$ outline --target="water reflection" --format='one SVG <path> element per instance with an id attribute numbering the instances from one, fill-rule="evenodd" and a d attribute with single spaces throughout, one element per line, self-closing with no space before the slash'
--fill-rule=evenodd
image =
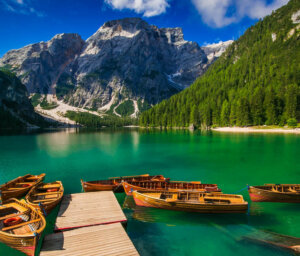
<path id="1" fill-rule="evenodd" d="M 233 246 L 234 247 L 238 246 L 239 250 L 244 247 L 248 248 L 249 251 L 253 251 L 259 254 L 255 255 L 293 255 L 293 251 L 287 245 L 295 243 L 300 243 L 300 239 L 278 234 L 265 230 L 256 228 L 249 225 L 249 219 L 255 220 L 267 224 L 266 222 L 270 221 L 274 225 L 274 219 L 270 219 L 268 215 L 259 215 L 255 214 L 251 215 L 239 214 L 206 214 L 192 213 L 136 206 L 133 197 L 126 196 L 122 206 L 126 210 L 128 219 L 133 219 L 145 224 L 147 229 L 151 229 L 149 225 L 156 230 L 161 233 L 161 237 L 163 240 L 164 233 L 163 228 L 159 228 L 158 224 L 163 224 L 168 228 L 176 227 L 180 230 L 185 226 L 185 230 L 198 228 L 204 232 L 201 237 L 202 241 L 207 241 L 208 244 L 212 243 L 211 239 L 215 236 L 229 247 Z M 184 236 L 192 236 L 188 233 L 185 233 Z M 226 244 L 225 240 L 229 240 Z M 173 255 L 169 253 L 166 255 Z M 189 249 L 184 250 L 189 251 Z M 196 237 L 191 238 L 195 239 Z"/>

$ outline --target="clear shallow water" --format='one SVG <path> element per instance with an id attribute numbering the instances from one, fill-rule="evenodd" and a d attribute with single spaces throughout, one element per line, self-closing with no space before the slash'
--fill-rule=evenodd
<path id="1" fill-rule="evenodd" d="M 0 136 L 0 184 L 23 174 L 46 172 L 46 181 L 62 180 L 67 193 L 81 192 L 80 178 L 87 180 L 104 179 L 110 176 L 130 175 L 143 173 L 162 174 L 175 180 L 200 180 L 204 183 L 218 183 L 225 193 L 233 193 L 243 188 L 248 184 L 256 185 L 266 183 L 300 183 L 300 136 L 294 135 L 250 134 L 238 134 L 206 133 L 183 131 L 167 131 L 167 132 L 124 129 L 125 130 L 79 131 L 73 130 L 14 136 Z M 125 199 L 124 194 L 117 194 L 118 199 L 128 219 L 127 232 L 141 255 L 276 255 L 289 255 L 289 253 L 249 243 L 242 239 L 245 236 L 255 234 L 265 230 L 292 236 L 300 237 L 300 205 L 265 203 L 250 203 L 249 215 L 207 215 L 192 213 L 176 212 L 150 208 L 136 207 L 130 198 Z M 23 255 L 4 245 L 0 245 L 0 255 Z M 47 232 L 50 232 L 55 218 L 55 212 L 47 218 L 49 223 Z M 247 190 L 240 191 L 248 201 Z"/>

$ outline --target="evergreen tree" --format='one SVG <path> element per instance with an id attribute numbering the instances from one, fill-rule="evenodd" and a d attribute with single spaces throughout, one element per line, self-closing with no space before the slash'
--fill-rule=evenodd
<path id="1" fill-rule="evenodd" d="M 259 86 L 260 87 L 256 87 L 253 94 L 251 98 L 251 112 L 253 123 L 253 125 L 261 125 L 263 124 L 265 119 L 264 114 L 264 92 L 263 88 Z"/>
<path id="2" fill-rule="evenodd" d="M 255 26 L 250 27 L 240 38 L 227 48 L 224 54 L 209 67 L 205 74 L 198 79 L 188 88 L 155 106 L 141 115 L 140 124 L 146 123 L 147 117 L 150 125 L 155 126 L 163 125 L 184 127 L 192 123 L 198 124 L 204 127 L 214 125 L 260 125 L 264 123 L 269 125 L 278 124 L 285 124 L 288 119 L 293 118 L 300 120 L 300 97 L 299 93 L 300 79 L 300 46 L 299 33 L 289 34 L 292 29 L 297 30 L 297 24 L 292 23 L 291 16 L 300 9 L 300 0 L 290 0 L 289 3 L 258 22 Z M 276 40 L 272 41 L 272 33 L 276 33 Z M 166 118 L 163 113 L 167 113 Z"/>
<path id="3" fill-rule="evenodd" d="M 221 125 L 224 126 L 228 126 L 230 123 L 230 106 L 227 100 L 225 100 L 222 105 L 221 114 Z"/>
<path id="4" fill-rule="evenodd" d="M 297 85 L 295 84 L 291 84 L 287 86 L 286 95 L 286 99 L 285 110 L 287 119 L 292 118 L 296 118 L 297 104 L 298 92 L 299 90 Z"/>
<path id="5" fill-rule="evenodd" d="M 266 123 L 267 125 L 276 124 L 278 123 L 276 108 L 276 97 L 274 89 L 272 87 L 267 90 L 265 100 L 266 118 Z"/>

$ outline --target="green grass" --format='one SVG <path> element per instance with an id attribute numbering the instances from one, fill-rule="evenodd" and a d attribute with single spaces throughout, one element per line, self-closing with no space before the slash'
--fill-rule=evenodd
<path id="1" fill-rule="evenodd" d="M 118 106 L 115 110 L 116 112 L 122 116 L 129 116 L 134 113 L 134 105 L 132 101 L 133 100 L 128 100 L 126 101 L 125 101 Z"/>
<path id="2" fill-rule="evenodd" d="M 106 114 L 113 115 L 114 115 L 113 110 L 118 104 L 118 102 L 115 102 L 115 103 L 111 105 L 110 109 L 106 112 Z"/>
<path id="3" fill-rule="evenodd" d="M 75 86 L 72 81 L 72 77 L 70 75 L 66 74 L 62 74 L 59 79 L 57 83 L 56 90 L 56 95 L 58 99 L 62 99 L 65 96 L 71 93 L 75 88 Z"/>
<path id="4" fill-rule="evenodd" d="M 111 115 L 106 115 L 102 117 L 95 115 L 90 113 L 84 112 L 66 111 L 65 117 L 69 118 L 77 123 L 82 125 L 86 127 L 94 128 L 109 127 L 120 127 L 130 125 L 136 125 L 138 120 L 127 117 L 119 117 Z"/>
<path id="5" fill-rule="evenodd" d="M 54 102 L 50 102 L 50 104 L 47 100 L 45 96 L 43 100 L 40 104 L 41 108 L 45 110 L 50 110 L 55 108 L 59 105 L 58 104 Z"/>
<path id="6" fill-rule="evenodd" d="M 139 110 L 140 114 L 141 113 L 151 108 L 151 106 L 145 99 L 143 103 L 141 99 L 140 98 L 137 102 Z"/>
<path id="7" fill-rule="evenodd" d="M 35 107 L 39 104 L 41 103 L 41 96 L 42 98 L 41 94 L 37 93 L 35 93 L 30 99 L 33 106 Z"/>

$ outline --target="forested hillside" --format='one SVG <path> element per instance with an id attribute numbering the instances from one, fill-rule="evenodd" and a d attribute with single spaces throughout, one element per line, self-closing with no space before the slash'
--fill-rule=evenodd
<path id="1" fill-rule="evenodd" d="M 4 69 L 0 69 L 0 130 L 5 129 L 13 129 L 11 130 L 20 129 L 36 126 L 43 127 L 49 126 L 49 123 L 40 116 L 34 112 L 34 109 L 28 97 L 28 93 L 26 88 L 14 74 L 9 71 Z"/>
<path id="2" fill-rule="evenodd" d="M 210 126 L 241 126 L 269 124 L 285 125 L 290 118 L 300 120 L 300 95 L 299 91 L 300 81 L 300 0 L 291 0 L 289 3 L 249 28 L 241 38 L 234 42 L 218 60 L 211 66 L 207 72 L 190 87 L 178 94 L 160 103 L 142 114 L 140 118 L 140 126 L 183 127 L 192 124 L 205 127 Z"/>

